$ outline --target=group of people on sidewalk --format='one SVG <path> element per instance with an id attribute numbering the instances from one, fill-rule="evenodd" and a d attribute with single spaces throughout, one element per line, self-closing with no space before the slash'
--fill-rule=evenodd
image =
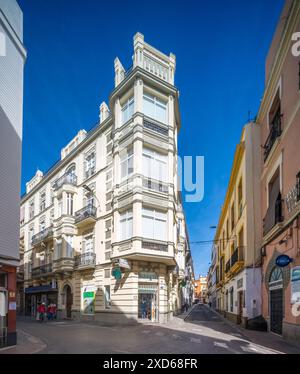
<path id="1" fill-rule="evenodd" d="M 47 320 L 46 319 L 47 317 L 48 321 L 50 321 L 56 319 L 57 309 L 56 304 L 52 303 L 49 304 L 47 308 L 44 302 L 39 304 L 37 309 L 36 320 L 41 321 Z"/>

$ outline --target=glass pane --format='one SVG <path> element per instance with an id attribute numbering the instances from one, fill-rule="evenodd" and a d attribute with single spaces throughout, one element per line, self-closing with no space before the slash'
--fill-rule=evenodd
<path id="1" fill-rule="evenodd" d="M 143 216 L 142 219 L 142 229 L 143 237 L 146 238 L 152 239 L 153 238 L 154 228 L 154 219 L 149 217 Z"/>
<path id="2" fill-rule="evenodd" d="M 148 97 L 144 95 L 143 106 L 143 110 L 145 115 L 150 117 L 154 119 L 155 111 L 154 101 L 152 100 Z"/>
<path id="3" fill-rule="evenodd" d="M 164 123 L 166 123 L 166 107 L 164 106 L 162 106 L 158 104 L 156 106 L 156 119 L 161 122 Z"/>

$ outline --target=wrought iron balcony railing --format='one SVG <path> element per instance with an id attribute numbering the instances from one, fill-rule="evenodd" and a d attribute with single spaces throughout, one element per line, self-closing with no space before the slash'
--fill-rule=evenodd
<path id="1" fill-rule="evenodd" d="M 242 246 L 238 247 L 237 247 L 233 253 L 230 260 L 231 268 L 237 263 L 240 262 L 244 261 L 244 247 Z"/>
<path id="2" fill-rule="evenodd" d="M 277 224 L 283 221 L 284 220 L 283 213 L 283 200 L 279 199 L 275 202 L 275 207 L 273 206 L 269 206 L 265 217 L 263 220 L 263 234 L 265 235 Z"/>
<path id="3" fill-rule="evenodd" d="M 75 213 L 75 223 L 77 223 L 82 221 L 88 218 L 95 218 L 96 220 L 96 214 L 97 210 L 95 206 L 92 205 L 88 205 L 76 212 Z"/>
<path id="4" fill-rule="evenodd" d="M 142 248 L 144 249 L 157 250 L 155 251 L 167 252 L 168 250 L 168 246 L 167 244 L 157 243 L 149 241 L 144 241 L 143 239 L 142 244 Z"/>
<path id="5" fill-rule="evenodd" d="M 151 190 L 158 191 L 156 192 L 168 193 L 168 185 L 165 183 L 151 179 L 152 178 L 143 177 L 143 187 L 148 189 Z"/>
<path id="6" fill-rule="evenodd" d="M 276 140 L 276 139 L 280 137 L 282 132 L 281 125 L 281 120 L 282 116 L 280 111 L 279 109 L 275 116 L 272 123 L 271 123 L 269 136 L 268 137 L 264 146 L 264 162 L 267 159 L 271 151 Z"/>
<path id="7" fill-rule="evenodd" d="M 48 227 L 39 232 L 38 234 L 34 235 L 33 235 L 31 243 L 33 244 L 31 245 L 35 245 L 44 240 L 53 236 L 53 229 L 52 227 Z"/>
<path id="8" fill-rule="evenodd" d="M 229 259 L 226 263 L 225 268 L 225 273 L 228 273 L 229 272 L 231 267 L 231 263 Z"/>
<path id="9" fill-rule="evenodd" d="M 79 267 L 94 266 L 96 265 L 96 254 L 92 252 L 88 252 L 75 256 L 75 267 Z"/>
<path id="10" fill-rule="evenodd" d="M 38 267 L 32 268 L 32 273 L 31 271 L 32 277 L 32 278 L 39 277 L 47 274 L 52 273 L 52 264 L 46 264 Z"/>
<path id="11" fill-rule="evenodd" d="M 144 119 L 143 123 L 144 127 L 153 131 L 161 135 L 168 136 L 168 128 L 153 121 L 147 118 L 148 119 Z"/>
<path id="12" fill-rule="evenodd" d="M 65 184 L 74 185 L 74 186 L 77 185 L 77 176 L 74 174 L 66 173 L 55 181 L 53 185 L 53 189 L 56 190 L 57 190 Z"/>
<path id="13" fill-rule="evenodd" d="M 300 180 L 288 193 L 285 198 L 286 205 L 288 213 L 291 213 L 296 207 L 300 201 Z"/>

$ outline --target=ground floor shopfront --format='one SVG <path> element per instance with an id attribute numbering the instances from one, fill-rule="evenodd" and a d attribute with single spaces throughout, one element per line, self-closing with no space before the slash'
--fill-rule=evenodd
<path id="1" fill-rule="evenodd" d="M 15 345 L 17 343 L 16 320 L 16 267 L 5 264 L 1 264 L 0 271 L 0 347 Z"/>
<path id="2" fill-rule="evenodd" d="M 263 315 L 267 322 L 269 331 L 282 336 L 286 339 L 300 344 L 300 233 L 298 221 L 299 217 L 292 224 L 284 230 L 265 245 L 263 249 L 263 272 L 262 293 Z M 288 256 L 291 262 L 283 267 L 277 266 L 276 262 L 280 255 Z"/>
<path id="3" fill-rule="evenodd" d="M 78 270 L 71 273 L 56 276 L 54 280 L 49 279 L 39 286 L 25 288 L 25 296 L 26 314 L 32 316 L 36 315 L 36 307 L 40 301 L 47 305 L 53 301 L 57 306 L 57 318 L 62 319 L 67 318 L 85 320 L 93 320 L 105 324 L 128 324 L 140 322 L 165 322 L 180 312 L 183 302 L 190 293 L 186 286 L 181 288 L 176 274 L 165 264 L 152 262 L 130 261 L 130 269 L 124 269 L 120 280 L 113 278 L 111 265 L 104 266 L 100 265 L 94 268 Z"/>

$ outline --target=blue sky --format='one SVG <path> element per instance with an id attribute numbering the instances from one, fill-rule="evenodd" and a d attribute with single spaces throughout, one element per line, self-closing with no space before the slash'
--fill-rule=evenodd
<path id="1" fill-rule="evenodd" d="M 28 54 L 25 71 L 22 179 L 22 193 L 25 188 L 25 184 L 34 174 L 37 168 L 46 171 L 60 157 L 60 150 L 82 128 L 89 130 L 97 122 L 100 102 L 107 100 L 114 83 L 114 59 L 117 55 L 126 68 L 131 65 L 133 35 L 138 31 L 144 34 L 147 42 L 166 53 L 173 52 L 177 58 L 176 85 L 180 91 L 180 107 L 182 119 L 182 128 L 179 139 L 179 155 L 192 156 L 200 155 L 205 157 L 205 196 L 201 203 L 185 203 L 189 232 L 191 242 L 212 240 L 215 232 L 208 227 L 216 225 L 225 194 L 236 144 L 240 138 L 242 128 L 248 118 L 248 110 L 254 117 L 257 112 L 264 85 L 264 67 L 265 59 L 283 4 L 283 0 L 261 0 L 169 1 L 154 0 L 150 2 L 132 1 L 64 0 L 18 0 L 24 14 L 24 39 Z M 210 259 L 211 245 L 198 245 L 191 243 L 196 275 L 206 273 Z"/>

